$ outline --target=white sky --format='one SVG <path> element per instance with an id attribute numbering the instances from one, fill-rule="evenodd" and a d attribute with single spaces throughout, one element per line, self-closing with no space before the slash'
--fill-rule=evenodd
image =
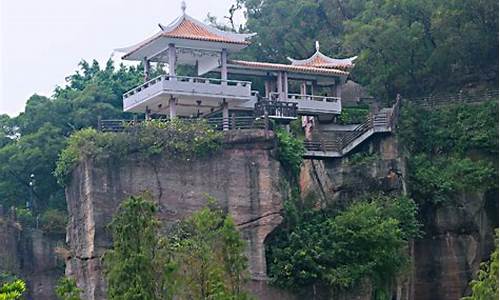
<path id="1" fill-rule="evenodd" d="M 168 24 L 181 14 L 181 0 L 144 0 L 138 1 L 124 0 L 0 0 L 0 114 L 6 113 L 13 116 L 24 110 L 25 101 L 35 93 L 51 97 L 55 85 L 64 85 L 64 78 L 76 71 L 78 62 L 82 59 L 90 61 L 95 58 L 102 64 L 109 58 L 114 49 L 134 44 L 159 31 L 157 23 Z M 187 6 L 186 13 L 201 21 L 205 20 L 208 12 L 217 17 L 221 22 L 234 0 L 186 0 Z M 244 21 L 241 14 L 237 21 Z"/>

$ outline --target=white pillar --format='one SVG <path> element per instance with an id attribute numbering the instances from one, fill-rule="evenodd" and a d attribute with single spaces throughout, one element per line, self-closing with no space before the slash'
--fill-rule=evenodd
<path id="1" fill-rule="evenodd" d="M 315 93 L 317 89 L 316 86 L 317 88 L 317 84 L 315 80 L 313 80 L 311 86 L 311 95 L 312 97 Z"/>
<path id="2" fill-rule="evenodd" d="M 271 86 L 270 81 L 266 79 L 264 85 L 265 83 L 265 97 L 269 99 L 271 90 Z"/>
<path id="3" fill-rule="evenodd" d="M 221 83 L 226 84 L 226 82 L 224 82 L 228 79 L 227 62 L 227 51 L 226 49 L 222 49 L 221 56 L 221 79 L 224 81 Z"/>
<path id="4" fill-rule="evenodd" d="M 176 117 L 176 99 L 172 97 L 169 100 L 169 107 L 170 115 L 170 119 L 172 119 Z"/>
<path id="5" fill-rule="evenodd" d="M 307 82 L 305 81 L 303 81 L 300 86 L 300 94 L 302 95 L 306 95 L 307 93 Z"/>
<path id="6" fill-rule="evenodd" d="M 144 76 L 144 80 L 145 82 L 149 80 L 150 78 L 150 63 L 146 56 L 143 60 Z"/>
<path id="7" fill-rule="evenodd" d="M 283 90 L 283 86 L 281 72 L 279 72 L 278 71 L 276 84 L 277 86 L 278 100 L 281 100 L 282 98 Z"/>
<path id="8" fill-rule="evenodd" d="M 172 76 L 176 76 L 176 48 L 174 44 L 169 44 L 168 51 L 168 57 L 169 71 L 169 75 Z"/>
<path id="9" fill-rule="evenodd" d="M 229 130 L 229 115 L 228 104 L 225 99 L 223 99 L 222 108 L 223 126 L 223 130 L 225 131 Z"/>
<path id="10" fill-rule="evenodd" d="M 287 72 L 283 72 L 282 74 L 283 78 L 283 100 L 288 100 L 288 77 Z"/>
<path id="11" fill-rule="evenodd" d="M 341 98 L 341 91 L 343 83 L 342 79 L 338 79 L 340 80 L 336 81 L 335 90 L 336 97 Z"/>

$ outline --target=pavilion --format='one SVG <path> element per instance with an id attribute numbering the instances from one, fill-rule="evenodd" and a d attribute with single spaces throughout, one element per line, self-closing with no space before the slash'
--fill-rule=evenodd
<path id="1" fill-rule="evenodd" d="M 288 58 L 292 64 L 286 64 L 229 59 L 231 55 L 240 51 L 249 45 L 254 33 L 236 33 L 221 30 L 190 17 L 183 2 L 182 15 L 167 26 L 159 24 L 160 31 L 151 37 L 135 45 L 117 50 L 124 53 L 123 60 L 140 61 L 144 64 L 145 83 L 123 94 L 123 109 L 128 112 L 145 113 L 147 117 L 153 114 L 171 117 L 205 117 L 219 111 L 226 120 L 229 116 L 229 110 L 253 113 L 257 118 L 261 114 L 265 113 L 274 118 L 286 120 L 295 119 L 298 115 L 309 116 L 334 115 L 341 113 L 341 87 L 345 83 L 356 57 L 341 59 L 330 58 L 319 51 L 319 43 L 316 41 L 316 52 L 309 58 L 301 60 Z M 246 76 L 263 78 L 265 85 L 263 95 L 252 90 L 252 82 L 229 79 L 234 74 L 240 78 Z M 169 74 L 150 79 L 150 65 L 155 62 L 167 63 Z M 198 77 L 178 76 L 178 65 L 190 65 L 195 67 Z M 207 77 L 217 73 L 221 73 L 219 78 Z"/>

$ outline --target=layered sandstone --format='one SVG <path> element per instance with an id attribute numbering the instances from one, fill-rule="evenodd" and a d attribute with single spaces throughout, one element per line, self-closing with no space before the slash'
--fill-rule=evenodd
<path id="1" fill-rule="evenodd" d="M 181 161 L 169 159 L 168 154 L 154 159 L 146 160 L 131 156 L 119 162 L 109 161 L 100 164 L 90 160 L 84 161 L 74 170 L 72 180 L 66 191 L 70 219 L 67 232 L 68 244 L 71 254 L 67 263 L 66 273 L 75 276 L 78 286 L 83 289 L 83 299 L 105 299 L 105 283 L 102 271 L 101 259 L 104 251 L 112 245 L 111 237 L 106 228 L 120 204 L 127 196 L 139 194 L 146 191 L 152 194 L 159 207 L 159 217 L 165 224 L 185 217 L 206 205 L 207 195 L 215 197 L 220 205 L 232 216 L 246 241 L 251 275 L 254 280 L 266 280 L 266 267 L 264 245 L 265 238 L 282 220 L 280 213 L 287 192 L 281 183 L 282 173 L 279 162 L 275 158 L 276 142 L 272 132 L 263 131 L 248 131 L 228 132 L 225 136 L 224 148 L 221 152 L 206 158 Z"/>

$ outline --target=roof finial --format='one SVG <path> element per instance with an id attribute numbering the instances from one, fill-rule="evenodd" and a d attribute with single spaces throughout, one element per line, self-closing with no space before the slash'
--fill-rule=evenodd
<path id="1" fill-rule="evenodd" d="M 183 1 L 181 3 L 181 9 L 183 13 L 184 14 L 185 14 L 186 8 L 186 3 L 187 2 Z"/>
<path id="2" fill-rule="evenodd" d="M 316 51 L 320 52 L 319 51 L 320 45 L 319 46 L 319 41 L 316 41 L 315 44 Z"/>

